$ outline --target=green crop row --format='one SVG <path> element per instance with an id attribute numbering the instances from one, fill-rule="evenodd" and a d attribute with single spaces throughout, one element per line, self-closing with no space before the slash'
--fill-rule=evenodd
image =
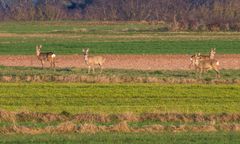
<path id="1" fill-rule="evenodd" d="M 30 144 L 43 143 L 49 144 L 54 143 L 58 144 L 67 143 L 72 144 L 83 143 L 87 144 L 89 143 L 93 144 L 97 144 L 101 143 L 108 144 L 136 143 L 141 144 L 163 144 L 167 143 L 176 144 L 189 144 L 187 143 L 196 144 L 208 143 L 215 144 L 236 144 L 240 143 L 240 133 L 230 133 L 220 132 L 218 133 L 160 133 L 162 134 L 154 133 L 108 133 L 86 134 L 61 134 L 59 135 L 55 134 L 29 135 L 11 135 L 5 136 L 7 135 L 0 136 L 0 143 L 26 143 Z"/>
<path id="2" fill-rule="evenodd" d="M 88 84 L 66 83 L 1 83 L 0 88 L 0 108 L 15 111 L 22 111 L 55 112 L 59 113 L 65 111 L 72 113 L 88 112 L 99 113 L 111 113 L 132 112 L 136 113 L 149 112 L 173 112 L 190 113 L 201 112 L 208 113 L 235 112 L 239 112 L 240 96 L 240 85 L 171 85 L 149 84 Z"/>
<path id="3" fill-rule="evenodd" d="M 32 38 L 21 41 L 22 40 L 10 40 L 13 38 L 8 38 L 8 40 L 3 41 L 1 38 L 0 43 L 0 55 L 35 55 L 35 46 L 39 44 L 43 44 L 43 51 L 52 51 L 59 55 L 70 54 L 82 54 L 82 48 L 90 48 L 90 53 L 95 54 L 194 54 L 195 52 L 199 52 L 207 54 L 211 48 L 216 47 L 218 54 L 240 54 L 240 41 L 236 40 L 232 41 L 212 40 L 200 41 L 167 41 L 163 40 L 155 41 L 157 40 L 151 41 L 131 41 L 123 42 L 125 41 L 119 42 L 115 41 L 107 42 L 104 41 L 100 42 L 83 42 L 79 40 L 75 39 L 68 40 L 68 39 L 57 38 L 51 39 L 53 38 L 45 38 L 49 40 L 36 38 Z M 9 41 L 15 41 L 13 42 L 7 42 Z M 91 38 L 94 40 L 94 37 Z"/>
<path id="4" fill-rule="evenodd" d="M 0 55 L 31 55 L 35 54 L 35 46 L 41 44 L 44 46 L 43 51 L 53 51 L 57 54 L 79 54 L 82 52 L 82 48 L 90 47 L 92 54 L 192 54 L 196 52 L 207 53 L 211 47 L 217 47 L 217 53 L 222 54 L 239 54 L 240 52 L 239 45 L 240 47 L 240 34 L 231 32 L 227 33 L 211 33 L 189 32 L 182 33 L 160 32 L 162 25 L 151 25 L 132 23 L 122 23 L 109 25 L 105 24 L 89 24 L 86 22 L 40 22 L 36 23 L 32 22 L 20 23 L 8 22 L 0 23 Z"/>

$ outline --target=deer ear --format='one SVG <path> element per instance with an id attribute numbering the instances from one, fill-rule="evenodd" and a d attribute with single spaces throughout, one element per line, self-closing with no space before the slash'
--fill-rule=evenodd
<path id="1" fill-rule="evenodd" d="M 85 52 L 85 49 L 82 49 L 82 52 Z"/>
<path id="2" fill-rule="evenodd" d="M 198 53 L 198 56 L 202 55 L 200 54 L 202 53 Z"/>
<path id="3" fill-rule="evenodd" d="M 42 45 L 39 45 L 39 49 L 43 48 L 42 47 Z"/>
<path id="4" fill-rule="evenodd" d="M 86 52 L 89 52 L 89 48 L 87 48 Z"/>

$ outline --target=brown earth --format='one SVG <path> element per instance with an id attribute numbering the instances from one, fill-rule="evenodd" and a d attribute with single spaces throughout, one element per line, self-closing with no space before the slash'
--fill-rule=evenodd
<path id="1" fill-rule="evenodd" d="M 128 69 L 151 70 L 187 70 L 189 69 L 190 59 L 190 55 L 103 55 L 106 59 L 106 61 L 104 67 L 107 68 Z M 23 66 L 40 67 L 40 61 L 37 60 L 36 56 L 0 56 L 0 65 L 9 66 Z M 86 64 L 84 63 L 83 56 L 81 55 L 58 55 L 56 61 L 56 66 L 61 68 L 68 67 L 87 68 Z M 217 55 L 216 57 L 220 62 L 220 68 L 223 69 L 240 69 L 240 55 L 238 54 L 228 54 L 226 55 Z M 46 62 L 44 67 L 49 67 L 50 63 Z"/>

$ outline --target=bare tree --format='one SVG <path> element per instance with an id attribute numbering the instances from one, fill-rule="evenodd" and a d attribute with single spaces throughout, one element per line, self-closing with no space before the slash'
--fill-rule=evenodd
<path id="1" fill-rule="evenodd" d="M 14 20 L 18 21 L 29 20 L 27 21 L 36 20 L 59 20 L 68 19 L 83 20 L 81 19 L 90 20 L 101 20 L 114 21 L 118 20 L 131 21 L 163 21 L 168 24 L 174 25 L 178 25 L 178 30 L 197 30 L 199 29 L 206 30 L 206 28 L 211 29 L 226 31 L 231 30 L 240 30 L 240 0 L 35 0 L 35 3 L 31 0 L 0 0 L 0 20 Z"/>

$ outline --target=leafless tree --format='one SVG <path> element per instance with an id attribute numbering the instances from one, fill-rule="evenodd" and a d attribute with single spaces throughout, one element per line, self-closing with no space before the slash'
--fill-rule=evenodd
<path id="1" fill-rule="evenodd" d="M 232 30 L 240 30 L 240 0 L 39 0 L 35 3 L 31 0 L 0 0 L 0 21 L 7 20 L 25 21 L 38 20 L 61 20 L 66 19 L 73 20 L 98 20 L 117 21 L 121 20 L 128 21 L 163 21 L 171 25 L 178 25 L 177 30 L 195 30 L 203 29 L 201 30 L 212 29 L 225 31 Z"/>

